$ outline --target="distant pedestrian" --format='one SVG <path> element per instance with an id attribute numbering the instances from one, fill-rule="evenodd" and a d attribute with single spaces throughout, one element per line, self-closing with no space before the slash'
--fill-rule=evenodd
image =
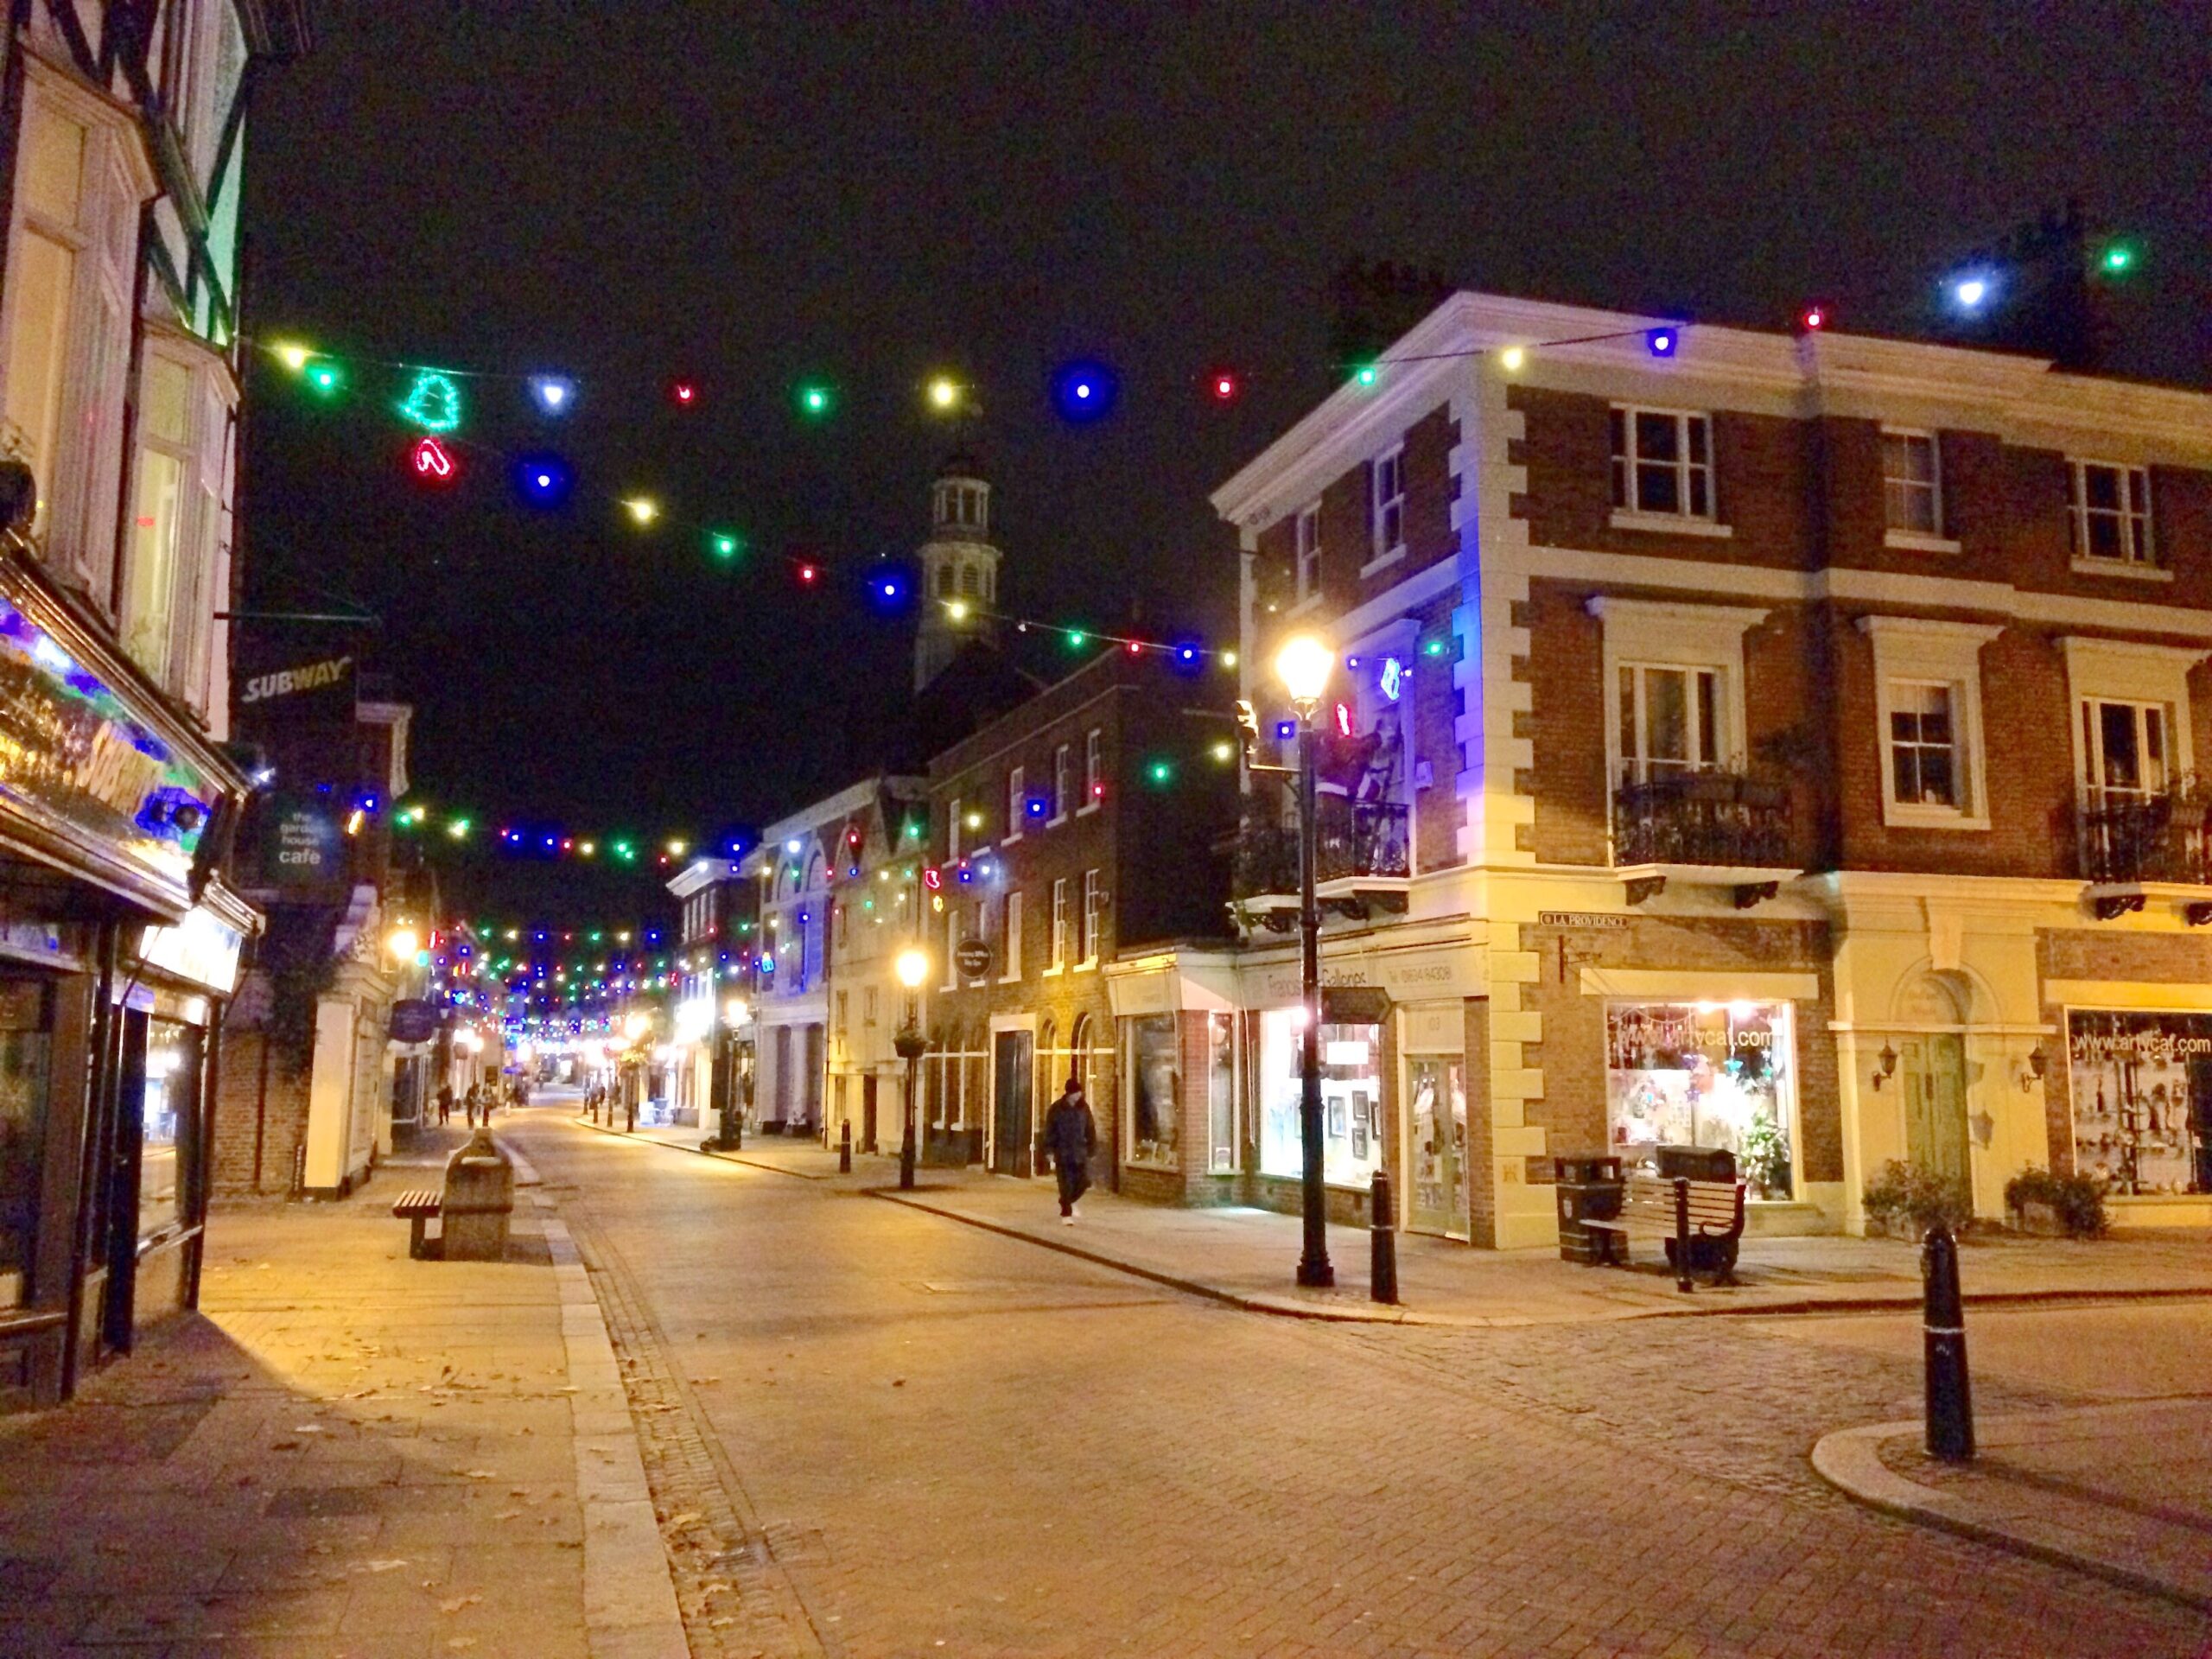
<path id="1" fill-rule="evenodd" d="M 467 1125 L 473 1128 L 475 1124 L 479 1106 L 481 1086 L 473 1084 L 467 1090 L 463 1102 Z"/>
<path id="2" fill-rule="evenodd" d="M 1078 1215 L 1077 1205 L 1090 1185 L 1086 1166 L 1096 1146 L 1096 1128 L 1079 1077 L 1070 1076 L 1063 1092 L 1046 1114 L 1043 1134 L 1044 1144 L 1055 1163 L 1062 1218 L 1066 1224 L 1073 1224 Z"/>
<path id="3" fill-rule="evenodd" d="M 436 1096 L 437 1121 L 442 1127 L 448 1122 L 454 1101 L 454 1092 L 449 1084 L 441 1085 Z"/>

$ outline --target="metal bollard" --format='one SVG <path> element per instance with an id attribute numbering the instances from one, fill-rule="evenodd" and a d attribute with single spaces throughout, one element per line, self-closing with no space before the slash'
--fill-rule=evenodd
<path id="1" fill-rule="evenodd" d="M 839 1150 L 839 1169 L 841 1173 L 852 1172 L 852 1128 L 850 1121 L 847 1120 L 842 1123 Z"/>
<path id="2" fill-rule="evenodd" d="M 1975 1454 L 1956 1243 L 1948 1229 L 1938 1223 L 1925 1236 L 1922 1260 L 1924 1285 L 1924 1338 L 1926 1443 L 1930 1456 L 1950 1461 L 1970 1461 Z"/>
<path id="3" fill-rule="evenodd" d="M 1395 1255 L 1394 1215 L 1390 1183 L 1387 1173 L 1378 1168 L 1373 1175 L 1370 1193 L 1370 1242 L 1371 1247 L 1370 1298 L 1377 1303 L 1395 1305 L 1399 1300 Z"/>

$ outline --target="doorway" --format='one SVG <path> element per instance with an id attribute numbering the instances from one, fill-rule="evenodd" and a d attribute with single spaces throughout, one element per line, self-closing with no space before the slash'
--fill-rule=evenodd
<path id="1" fill-rule="evenodd" d="M 872 1154 L 876 1152 L 878 1135 L 878 1102 L 879 1079 L 872 1072 L 862 1078 L 862 1150 Z"/>
<path id="2" fill-rule="evenodd" d="M 1969 1177 L 1968 1141 L 1962 1037 L 1953 1033 L 1908 1037 L 1898 1040 L 1899 1071 L 1905 1121 L 1907 1158 L 1916 1169 L 1965 1182 Z"/>
<path id="3" fill-rule="evenodd" d="M 1471 1234 L 1465 1186 L 1467 1113 L 1462 1060 L 1448 1057 L 1413 1057 L 1408 1062 L 1410 1183 L 1408 1219 L 1412 1230 L 1465 1240 Z"/>
<path id="4" fill-rule="evenodd" d="M 1032 1175 L 1032 1098 L 1033 1071 L 1033 1033 L 1023 1030 L 995 1033 L 994 1136 L 991 1166 L 995 1173 Z"/>

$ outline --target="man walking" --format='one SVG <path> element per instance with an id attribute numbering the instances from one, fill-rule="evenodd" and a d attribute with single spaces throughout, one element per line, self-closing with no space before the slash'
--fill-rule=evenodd
<path id="1" fill-rule="evenodd" d="M 1086 1102 L 1081 1079 L 1072 1076 L 1046 1116 L 1043 1135 L 1046 1148 L 1053 1159 L 1058 1178 L 1061 1213 L 1065 1224 L 1073 1224 L 1077 1216 L 1077 1205 L 1090 1185 L 1086 1166 L 1097 1142 L 1095 1119 Z"/>
<path id="2" fill-rule="evenodd" d="M 435 1097 L 438 1123 L 442 1126 L 448 1123 L 454 1102 L 454 1093 L 449 1084 L 440 1086 Z"/>

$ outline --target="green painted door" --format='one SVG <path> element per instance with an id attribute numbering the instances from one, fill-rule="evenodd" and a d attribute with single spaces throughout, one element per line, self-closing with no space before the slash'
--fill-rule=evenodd
<path id="1" fill-rule="evenodd" d="M 1910 1037 L 1899 1044 L 1908 1160 L 1918 1169 L 1964 1180 L 1968 1178 L 1968 1135 L 1965 1097 L 1965 1075 L 1962 1038 L 1954 1033 Z"/>

